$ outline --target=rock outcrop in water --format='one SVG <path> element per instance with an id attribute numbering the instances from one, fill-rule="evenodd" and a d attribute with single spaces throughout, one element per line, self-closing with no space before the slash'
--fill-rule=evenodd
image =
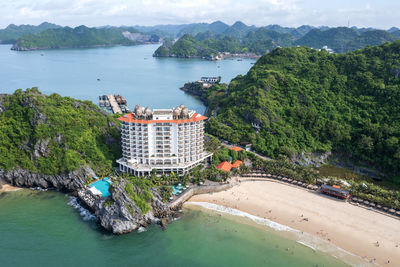
<path id="1" fill-rule="evenodd" d="M 102 198 L 93 194 L 88 190 L 82 189 L 78 191 L 78 196 L 91 211 L 94 212 L 102 227 L 115 234 L 122 234 L 130 232 L 142 227 L 146 227 L 154 223 L 169 222 L 173 212 L 169 209 L 168 205 L 162 202 L 159 194 L 154 190 L 152 190 L 153 197 L 150 204 L 151 208 L 150 211 L 145 214 L 138 208 L 134 201 L 130 198 L 125 189 L 127 181 L 121 178 L 112 185 L 111 196 L 106 198 Z M 139 188 L 135 188 L 135 190 L 140 190 Z"/>

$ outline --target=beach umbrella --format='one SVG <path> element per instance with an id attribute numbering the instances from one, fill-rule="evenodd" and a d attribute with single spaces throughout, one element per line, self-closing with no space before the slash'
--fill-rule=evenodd
<path id="1" fill-rule="evenodd" d="M 375 207 L 377 205 L 374 203 L 370 203 L 371 208 L 372 207 Z"/>
<path id="2" fill-rule="evenodd" d="M 358 202 L 358 198 L 354 197 L 351 199 L 353 202 Z"/>
<path id="3" fill-rule="evenodd" d="M 291 183 L 293 180 L 293 179 L 288 178 L 287 181 Z"/>
<path id="4" fill-rule="evenodd" d="M 284 181 L 286 181 L 289 180 L 285 177 L 281 179 Z"/>
<path id="5" fill-rule="evenodd" d="M 369 201 L 365 200 L 363 203 L 366 205 L 369 205 Z"/>
<path id="6" fill-rule="evenodd" d="M 388 208 L 387 207 L 383 207 L 384 212 L 385 211 L 388 211 Z"/>
<path id="7" fill-rule="evenodd" d="M 394 213 L 397 212 L 393 209 L 390 209 L 389 211 L 390 213 Z"/>
<path id="8" fill-rule="evenodd" d="M 377 207 L 378 209 L 382 209 L 382 206 L 378 204 Z"/>
<path id="9" fill-rule="evenodd" d="M 396 215 L 399 216 L 400 216 L 400 211 L 396 211 Z"/>

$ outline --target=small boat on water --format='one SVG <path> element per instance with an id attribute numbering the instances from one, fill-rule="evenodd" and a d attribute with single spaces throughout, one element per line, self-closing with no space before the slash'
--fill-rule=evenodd
<path id="1" fill-rule="evenodd" d="M 97 81 L 100 81 L 100 78 L 97 78 Z"/>
<path id="2" fill-rule="evenodd" d="M 44 54 L 39 54 L 42 56 L 44 56 Z"/>
<path id="3" fill-rule="evenodd" d="M 237 59 L 237 61 L 242 61 L 242 59 Z"/>

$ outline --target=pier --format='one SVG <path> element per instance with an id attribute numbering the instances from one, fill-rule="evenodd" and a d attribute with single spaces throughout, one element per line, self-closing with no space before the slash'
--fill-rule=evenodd
<path id="1" fill-rule="evenodd" d="M 110 104 L 112 110 L 115 115 L 117 113 L 122 114 L 122 111 L 117 102 L 115 97 L 113 96 L 115 95 L 108 95 L 107 98 Z"/>
<path id="2" fill-rule="evenodd" d="M 115 114 L 119 114 L 128 113 L 129 109 L 126 104 L 127 104 L 126 99 L 120 95 L 113 95 L 109 94 L 111 95 L 100 95 L 99 98 L 99 105 L 100 107 L 104 107 L 111 111 Z"/>

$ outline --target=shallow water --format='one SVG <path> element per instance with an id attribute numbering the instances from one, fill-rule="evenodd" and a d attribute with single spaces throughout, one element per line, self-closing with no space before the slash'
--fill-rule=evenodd
<path id="1" fill-rule="evenodd" d="M 347 265 L 325 254 L 315 251 L 292 240 L 284 238 L 276 232 L 247 225 L 216 213 L 190 209 L 185 209 L 182 218 L 172 223 L 163 231 L 156 225 L 141 233 L 135 233 L 119 236 L 115 236 L 105 232 L 90 217 L 86 216 L 87 221 L 83 220 L 79 213 L 86 213 L 66 204 L 71 198 L 60 193 L 52 191 L 45 192 L 25 190 L 3 194 L 0 198 L 0 248 L 1 266 L 143 266 L 301 266 L 345 266 Z"/>

